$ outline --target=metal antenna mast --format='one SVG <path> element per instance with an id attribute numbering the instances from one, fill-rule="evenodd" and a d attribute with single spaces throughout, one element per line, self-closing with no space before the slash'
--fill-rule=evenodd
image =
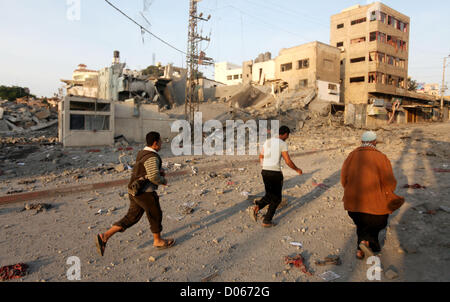
<path id="1" fill-rule="evenodd" d="M 204 37 L 198 34 L 198 20 L 205 21 L 209 21 L 211 17 L 210 14 L 207 18 L 203 18 L 203 12 L 198 15 L 197 4 L 202 0 L 190 0 L 188 37 L 188 44 L 186 60 L 187 64 L 187 75 L 185 103 L 185 119 L 192 125 L 194 121 L 194 113 L 199 110 L 200 103 L 196 89 L 199 84 L 199 65 L 212 65 L 214 61 L 210 58 L 207 58 L 204 52 L 200 52 L 199 45 L 201 41 L 210 41 L 210 37 Z"/>

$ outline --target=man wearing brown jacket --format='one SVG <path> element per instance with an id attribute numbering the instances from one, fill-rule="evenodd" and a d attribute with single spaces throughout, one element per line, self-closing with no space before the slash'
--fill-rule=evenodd
<path id="1" fill-rule="evenodd" d="M 344 207 L 356 225 L 358 239 L 357 258 L 362 259 L 366 256 L 373 256 L 373 252 L 379 252 L 381 249 L 378 238 L 379 232 L 384 229 L 387 225 L 389 215 L 399 208 L 404 202 L 403 198 L 394 194 L 397 182 L 394 176 L 391 164 L 388 158 L 383 153 L 376 149 L 377 139 L 375 132 L 370 131 L 364 133 L 362 137 L 362 145 L 353 151 L 344 162 L 341 172 L 341 183 L 344 188 Z"/>
<path id="2" fill-rule="evenodd" d="M 147 146 L 137 154 L 136 163 L 133 169 L 129 185 L 128 184 L 129 192 L 130 206 L 128 212 L 121 220 L 116 222 L 106 233 L 96 235 L 96 242 L 97 248 L 101 256 L 103 256 L 108 239 L 118 232 L 123 232 L 138 222 L 145 212 L 149 221 L 154 240 L 153 244 L 156 248 L 161 249 L 168 248 L 174 245 L 175 239 L 161 239 L 162 223 L 162 211 L 160 206 L 158 194 L 156 192 L 158 185 L 167 185 L 164 172 L 162 169 L 162 161 L 158 153 L 162 145 L 160 134 L 156 132 L 149 132 L 146 137 Z M 143 186 L 136 195 L 131 195 L 134 193 L 131 189 L 132 185 L 137 179 L 144 179 Z"/>

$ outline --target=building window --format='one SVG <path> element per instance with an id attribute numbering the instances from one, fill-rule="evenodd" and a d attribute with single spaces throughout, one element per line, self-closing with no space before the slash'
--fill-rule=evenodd
<path id="1" fill-rule="evenodd" d="M 371 83 L 377 83 L 377 73 L 375 72 L 371 72 L 369 73 L 368 82 Z"/>
<path id="2" fill-rule="evenodd" d="M 234 75 L 233 79 L 235 80 L 239 79 L 239 75 Z"/>
<path id="3" fill-rule="evenodd" d="M 281 67 L 281 72 L 283 72 L 287 71 L 292 70 L 292 63 L 288 63 L 286 64 L 282 64 Z"/>
<path id="4" fill-rule="evenodd" d="M 344 24 L 342 23 L 337 25 L 337 29 L 339 29 L 344 28 Z"/>
<path id="5" fill-rule="evenodd" d="M 358 83 L 363 82 L 365 81 L 365 77 L 363 76 L 361 77 L 356 77 L 350 78 L 350 83 Z"/>
<path id="6" fill-rule="evenodd" d="M 335 45 L 337 45 L 337 47 L 343 47 L 344 43 L 343 42 L 339 42 Z"/>
<path id="7" fill-rule="evenodd" d="M 302 69 L 309 68 L 309 59 L 305 59 L 303 60 L 299 60 L 298 62 L 297 69 Z"/>
<path id="8" fill-rule="evenodd" d="M 355 44 L 364 42 L 366 41 L 366 37 L 362 37 L 354 39 L 351 40 L 351 44 Z"/>
<path id="9" fill-rule="evenodd" d="M 389 56 L 388 54 L 387 59 L 387 63 L 390 65 L 394 65 L 394 57 L 393 56 Z"/>
<path id="10" fill-rule="evenodd" d="M 308 85 L 308 80 L 306 79 L 301 80 L 299 82 L 299 86 L 302 87 L 307 87 Z"/>
<path id="11" fill-rule="evenodd" d="M 350 59 L 350 63 L 354 63 L 363 62 L 367 59 L 364 57 L 360 57 L 356 58 Z"/>
<path id="12" fill-rule="evenodd" d="M 379 17 L 380 22 L 384 23 L 384 24 L 386 23 L 386 19 L 387 15 L 385 13 L 381 12 L 380 13 L 380 19 Z"/>
<path id="13" fill-rule="evenodd" d="M 370 21 L 376 21 L 378 19 L 377 16 L 379 12 L 377 11 L 372 11 L 370 15 Z"/>
<path id="14" fill-rule="evenodd" d="M 393 25 L 393 20 L 394 18 L 392 16 L 388 16 L 388 25 Z"/>
<path id="15" fill-rule="evenodd" d="M 109 120 L 110 116 L 100 115 L 88 115 L 70 114 L 70 130 L 86 130 L 90 131 L 95 130 L 99 131 L 100 130 L 109 130 L 110 126 Z"/>
<path id="16" fill-rule="evenodd" d="M 232 75 L 228 75 L 230 76 L 227 76 L 227 80 L 232 80 L 233 79 Z"/>
<path id="17" fill-rule="evenodd" d="M 371 32 L 369 35 L 369 41 L 371 42 L 377 40 L 377 36 L 378 32 Z"/>
<path id="18" fill-rule="evenodd" d="M 329 83 L 328 86 L 329 91 L 330 90 L 337 91 L 337 85 L 335 84 Z"/>
<path id="19" fill-rule="evenodd" d="M 70 101 L 70 110 L 75 111 L 92 111 L 109 112 L 110 110 L 110 104 L 106 103 L 85 102 Z"/>
<path id="20" fill-rule="evenodd" d="M 363 18 L 351 21 L 351 25 L 354 25 L 366 22 L 366 17 Z"/>

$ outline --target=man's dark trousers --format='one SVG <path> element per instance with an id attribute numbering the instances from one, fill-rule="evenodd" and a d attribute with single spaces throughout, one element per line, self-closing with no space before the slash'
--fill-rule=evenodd
<path id="1" fill-rule="evenodd" d="M 268 205 L 269 206 L 266 215 L 264 216 L 263 223 L 270 224 L 278 206 L 281 202 L 282 198 L 283 176 L 282 172 L 276 171 L 262 170 L 261 175 L 262 173 L 263 180 L 265 187 L 265 196 L 260 200 L 255 202 L 258 207 L 261 210 Z"/>

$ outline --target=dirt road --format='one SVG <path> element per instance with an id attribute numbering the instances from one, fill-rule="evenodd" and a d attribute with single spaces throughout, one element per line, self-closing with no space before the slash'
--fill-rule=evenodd
<path id="1" fill-rule="evenodd" d="M 279 224 L 273 229 L 265 229 L 250 220 L 247 209 L 252 203 L 246 194 L 263 196 L 264 190 L 259 166 L 255 157 L 170 157 L 167 144 L 162 156 L 171 169 L 190 169 L 191 165 L 198 167 L 198 175 L 189 174 L 169 179 L 170 187 L 160 189 L 160 199 L 164 214 L 163 235 L 177 239 L 177 246 L 160 252 L 152 247 L 152 235 L 145 217 L 127 232 L 118 234 L 109 241 L 103 258 L 98 255 L 94 243 L 94 235 L 104 231 L 127 212 L 128 198 L 123 187 L 53 197 L 47 200 L 31 201 L 51 204 L 52 208 L 39 212 L 32 210 L 20 211 L 26 202 L 0 206 L 0 266 L 22 262 L 30 264 L 30 274 L 16 281 L 67 281 L 66 272 L 70 266 L 66 262 L 69 257 L 76 256 L 81 260 L 81 281 L 199 281 L 215 273 L 211 281 L 323 281 L 319 274 L 331 270 L 341 276 L 334 281 L 367 281 L 367 270 L 372 266 L 355 258 L 356 242 L 355 227 L 343 208 L 340 169 L 347 155 L 357 146 L 361 130 L 348 130 L 324 131 L 318 128 L 317 133 L 301 133 L 290 136 L 289 145 L 291 153 L 338 148 L 333 150 L 294 157 L 296 164 L 303 169 L 304 175 L 296 176 L 285 167 L 283 195 L 288 203 L 277 212 L 273 220 Z M 382 236 L 383 248 L 380 257 L 384 271 L 381 275 L 381 281 L 391 281 L 384 273 L 392 265 L 399 276 L 392 281 L 450 281 L 450 218 L 450 173 L 446 172 L 450 167 L 450 123 L 395 127 L 377 131 L 380 140 L 379 149 L 390 158 L 398 183 L 396 193 L 405 197 L 407 202 L 399 211 L 390 217 L 389 226 Z M 79 167 L 51 176 L 35 170 L 1 178 L 0 195 L 19 189 L 23 191 L 48 189 L 76 184 L 104 181 L 129 177 L 129 171 L 115 172 L 117 154 L 113 158 L 112 149 L 105 153 L 113 169 L 98 169 L 95 163 L 96 154 L 89 154 L 93 159 L 90 168 Z M 314 275 L 309 277 L 298 269 L 284 264 L 284 256 L 293 256 L 302 253 L 306 266 Z M 343 265 L 318 266 L 313 263 L 329 255 L 339 255 Z M 418 183 L 427 189 L 404 189 L 404 185 Z M 188 213 L 183 205 L 193 208 L 193 213 Z M 302 247 L 293 246 L 290 242 L 300 242 Z M 227 166 L 217 171 L 216 165 Z M 129 155 L 134 156 L 138 146 Z"/>

